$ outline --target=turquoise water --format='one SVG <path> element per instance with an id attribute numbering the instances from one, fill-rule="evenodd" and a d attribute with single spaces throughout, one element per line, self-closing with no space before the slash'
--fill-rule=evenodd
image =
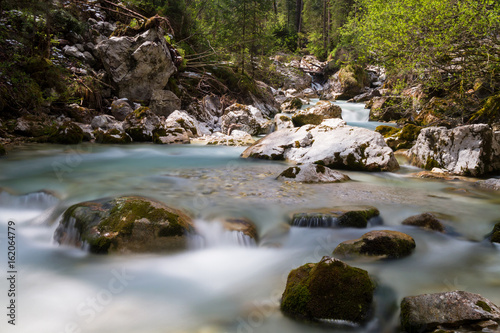
<path id="1" fill-rule="evenodd" d="M 285 224 L 290 213 L 306 209 L 351 204 L 369 204 L 380 208 L 384 224 L 382 228 L 406 232 L 416 239 L 417 248 L 413 256 L 397 261 L 370 263 L 352 261 L 348 263 L 367 270 L 380 285 L 376 296 L 377 310 L 374 318 L 367 326 L 355 328 L 354 332 L 390 332 L 398 325 L 398 312 L 389 310 L 405 296 L 458 289 L 477 292 L 500 305 L 500 263 L 499 248 L 481 240 L 498 218 L 500 195 L 477 190 L 472 183 L 423 180 L 407 177 L 418 170 L 406 165 L 397 173 L 368 173 L 347 172 L 353 181 L 341 184 L 297 184 L 278 181 L 275 177 L 287 167 L 286 163 L 243 160 L 238 157 L 244 148 L 194 146 L 161 146 L 149 144 L 121 146 L 89 145 L 72 146 L 40 145 L 22 147 L 0 161 L 0 218 L 0 246 L 5 247 L 7 221 L 15 221 L 18 252 L 18 332 L 279 332 L 339 332 L 343 330 L 301 324 L 284 317 L 279 310 L 279 301 L 289 271 L 305 263 L 319 261 L 323 255 L 329 255 L 340 242 L 358 237 L 368 230 L 345 229 L 341 230 L 289 228 Z M 143 195 L 183 209 L 194 217 L 201 233 L 207 240 L 204 246 L 194 245 L 183 253 L 158 255 L 96 256 L 68 246 L 59 246 L 52 241 L 60 214 L 70 205 L 81 201 L 128 194 Z M 256 246 L 245 246 L 221 234 L 221 229 L 207 221 L 208 216 L 222 213 L 247 216 L 256 222 L 261 240 Z M 404 218 L 425 211 L 439 212 L 450 216 L 445 222 L 452 235 L 437 234 L 399 225 Z M 13 331 L 3 319 L 0 324 L 2 333 Z M 6 268 L 6 257 L 2 254 L 0 266 Z M 0 290 L 7 290 L 6 280 L 2 279 Z M 5 303 L 6 297 L 2 294 L 0 300 Z"/>

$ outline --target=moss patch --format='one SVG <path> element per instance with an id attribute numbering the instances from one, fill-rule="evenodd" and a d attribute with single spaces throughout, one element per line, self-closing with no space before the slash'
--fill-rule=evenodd
<path id="1" fill-rule="evenodd" d="M 401 131 L 401 129 L 395 127 L 383 125 L 381 125 L 376 127 L 375 131 L 379 133 L 385 138 L 387 138 Z"/>
<path id="2" fill-rule="evenodd" d="M 287 285 L 282 298 L 281 309 L 284 314 L 293 318 L 304 320 L 329 319 L 346 320 L 359 323 L 366 321 L 372 304 L 374 287 L 366 271 L 349 266 L 342 262 L 325 256 L 320 263 L 314 264 L 307 264 L 291 271 L 288 277 Z"/>
<path id="3" fill-rule="evenodd" d="M 492 309 L 491 308 L 488 304 L 483 301 L 478 301 L 477 300 L 476 305 L 480 307 L 485 311 L 491 313 Z"/>
<path id="4" fill-rule="evenodd" d="M 441 164 L 434 159 L 432 157 L 428 156 L 426 162 L 423 167 L 423 168 L 427 170 L 431 170 L 436 167 L 436 168 L 440 168 L 441 166 Z"/>
<path id="5" fill-rule="evenodd" d="M 282 172 L 279 176 L 280 177 L 288 178 L 293 179 L 295 179 L 297 174 L 300 172 L 300 168 L 298 167 L 290 167 Z"/>
<path id="6" fill-rule="evenodd" d="M 491 242 L 493 242 L 500 243 L 500 222 L 495 225 L 493 230 L 492 233 L 491 238 Z"/>

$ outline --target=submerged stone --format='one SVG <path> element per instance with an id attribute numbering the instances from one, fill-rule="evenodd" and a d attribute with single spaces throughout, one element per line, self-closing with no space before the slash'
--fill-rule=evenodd
<path id="1" fill-rule="evenodd" d="M 490 237 L 491 242 L 500 243 L 500 222 L 499 222 L 494 226 L 493 230 L 491 234 L 491 239 Z"/>
<path id="2" fill-rule="evenodd" d="M 410 255 L 414 250 L 416 245 L 414 239 L 410 236 L 400 232 L 388 230 L 376 230 L 364 234 L 359 239 L 350 240 L 340 243 L 334 251 L 333 255 L 345 258 L 356 256 L 365 256 L 378 259 L 393 259 L 402 258 Z"/>
<path id="3" fill-rule="evenodd" d="M 351 179 L 348 176 L 339 172 L 324 166 L 315 164 L 309 164 L 305 165 L 300 165 L 288 168 L 281 173 L 276 179 L 308 183 L 333 183 L 347 181 Z"/>
<path id="4" fill-rule="evenodd" d="M 366 228 L 369 221 L 379 225 L 380 213 L 378 209 L 372 206 L 345 206 L 328 209 L 324 209 L 294 214 L 290 222 L 290 225 L 300 227 L 322 227 L 341 228 L 345 227 L 362 228 Z"/>
<path id="5" fill-rule="evenodd" d="M 401 321 L 402 331 L 409 333 L 418 332 L 431 332 L 437 329 L 461 329 L 467 331 L 476 331 L 478 327 L 487 322 L 495 327 L 492 329 L 497 329 L 500 322 L 500 309 L 494 304 L 480 295 L 462 291 L 447 292 L 406 297 L 401 301 Z"/>
<path id="6" fill-rule="evenodd" d="M 424 213 L 418 215 L 412 216 L 405 219 L 402 223 L 404 225 L 414 226 L 429 230 L 441 232 L 445 232 L 445 229 L 443 225 L 433 214 L 429 213 Z"/>
<path id="7" fill-rule="evenodd" d="M 110 199 L 103 199 L 76 204 L 68 208 L 64 213 L 59 225 L 54 234 L 54 238 L 58 243 L 84 247 L 88 246 L 89 251 L 93 253 L 104 254 L 112 252 L 118 253 L 137 252 L 155 252 L 179 250 L 185 248 L 187 244 L 187 234 L 191 233 L 193 228 L 191 219 L 180 211 L 169 207 L 157 201 L 142 197 L 129 196 Z"/>
<path id="8" fill-rule="evenodd" d="M 300 320 L 312 321 L 321 319 L 338 320 L 343 320 L 356 323 L 362 323 L 369 319 L 369 314 L 372 307 L 374 285 L 366 271 L 350 266 L 339 260 L 329 257 L 324 257 L 319 263 L 309 263 L 293 270 L 289 273 L 285 290 L 282 296 L 281 311 L 288 316 Z"/>

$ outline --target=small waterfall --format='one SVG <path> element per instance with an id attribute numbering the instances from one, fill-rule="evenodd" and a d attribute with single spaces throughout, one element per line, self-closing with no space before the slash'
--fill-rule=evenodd
<path id="1" fill-rule="evenodd" d="M 191 247 L 196 248 L 230 247 L 238 246 L 249 247 L 256 247 L 256 241 L 252 238 L 240 231 L 226 230 L 221 222 L 215 221 L 210 222 L 199 220 L 195 222 L 195 226 L 198 233 L 197 235 L 191 238 Z"/>
<path id="2" fill-rule="evenodd" d="M 48 208 L 52 207 L 58 203 L 59 199 L 54 195 L 49 192 L 45 191 L 39 191 L 17 196 L 9 193 L 5 191 L 0 191 L 0 207 L 17 208 L 27 209 L 34 210 L 44 210 Z"/>
<path id="3" fill-rule="evenodd" d="M 88 249 L 88 245 L 86 242 L 82 242 L 80 232 L 76 226 L 76 220 L 74 217 L 70 217 L 67 225 L 61 224 L 60 223 L 54 233 L 54 241 L 61 245 L 65 245 L 79 247 L 86 252 Z"/>
<path id="4" fill-rule="evenodd" d="M 294 214 L 291 224 L 292 226 L 303 227 L 316 228 L 320 228 L 335 227 L 337 219 L 330 214 L 314 213 L 311 214 L 307 213 L 303 213 L 299 214 Z"/>

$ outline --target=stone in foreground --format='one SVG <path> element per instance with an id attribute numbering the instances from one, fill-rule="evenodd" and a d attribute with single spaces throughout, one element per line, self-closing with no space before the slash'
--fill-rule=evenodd
<path id="1" fill-rule="evenodd" d="M 436 167 L 445 169 L 455 174 L 467 176 L 479 176 L 500 170 L 500 133 L 492 131 L 491 127 L 485 124 L 476 124 L 447 129 L 444 127 L 430 127 L 422 129 L 415 144 L 407 153 L 411 163 L 419 167 L 429 170 Z"/>
<path id="2" fill-rule="evenodd" d="M 293 270 L 289 273 L 285 290 L 282 297 L 281 310 L 287 316 L 300 320 L 313 321 L 322 319 L 331 320 L 342 320 L 357 323 L 363 323 L 368 319 L 373 299 L 374 285 L 366 271 L 350 266 L 339 260 L 329 257 L 324 257 L 318 264 L 310 263 Z"/>
<path id="3" fill-rule="evenodd" d="M 308 124 L 317 125 L 321 124 L 323 120 L 327 119 L 336 118 L 342 118 L 342 109 L 338 106 L 333 104 L 328 101 L 319 101 L 316 105 L 303 110 L 299 111 L 292 115 L 292 120 L 295 127 L 299 127 Z"/>
<path id="4" fill-rule="evenodd" d="M 346 181 L 351 180 L 348 176 L 324 166 L 315 164 L 309 164 L 305 165 L 300 165 L 288 168 L 281 173 L 276 179 L 291 181 L 309 183 L 334 183 Z"/>
<path id="5" fill-rule="evenodd" d="M 89 251 L 93 253 L 104 254 L 112 252 L 122 253 L 137 252 L 158 252 L 179 250 L 185 248 L 187 244 L 187 236 L 193 229 L 191 219 L 183 213 L 151 199 L 140 197 L 129 196 L 110 199 L 103 199 L 75 204 L 66 210 L 55 233 L 54 238 L 59 244 L 65 244 L 83 247 L 88 247 Z"/>
<path id="6" fill-rule="evenodd" d="M 335 169 L 341 169 L 365 171 L 392 171 L 400 168 L 391 149 L 387 146 L 381 134 L 366 129 L 348 126 L 342 119 L 327 119 L 317 126 L 307 125 L 297 128 L 283 129 L 272 133 L 257 142 L 242 153 L 242 158 L 255 158 L 271 160 L 285 160 L 305 164 L 311 163 L 323 165 Z"/>
<path id="7" fill-rule="evenodd" d="M 339 244 L 332 254 L 342 258 L 347 258 L 359 256 L 369 257 L 373 259 L 396 259 L 408 256 L 413 252 L 416 246 L 414 239 L 410 236 L 400 232 L 388 230 L 376 230 L 363 234 L 360 238 L 352 240 L 345 241 Z"/>
<path id="8" fill-rule="evenodd" d="M 431 332 L 437 329 L 461 329 L 467 331 L 481 331 L 481 327 L 485 324 L 489 326 L 494 325 L 493 329 L 497 328 L 500 321 L 500 309 L 494 304 L 480 295 L 462 291 L 447 292 L 430 294 L 425 294 L 417 296 L 405 297 L 401 303 L 401 321 L 402 331 L 407 333 L 422 332 Z"/>

